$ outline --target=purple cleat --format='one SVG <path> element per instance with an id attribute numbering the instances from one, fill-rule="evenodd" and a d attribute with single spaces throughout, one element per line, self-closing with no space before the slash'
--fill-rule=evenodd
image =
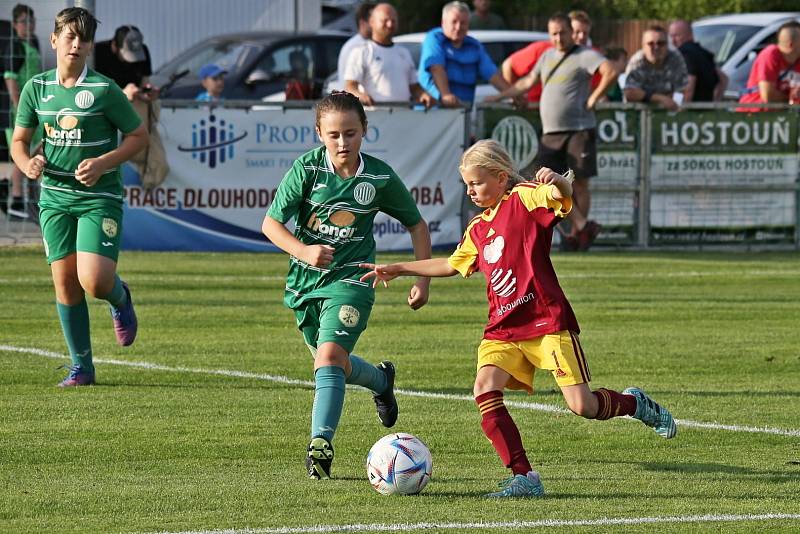
<path id="1" fill-rule="evenodd" d="M 79 365 L 72 366 L 63 366 L 69 369 L 69 374 L 58 386 L 62 388 L 65 388 L 81 386 L 86 386 L 95 384 L 95 375 L 93 371 L 86 371 Z"/>
<path id="2" fill-rule="evenodd" d="M 129 346 L 134 342 L 137 332 L 138 324 L 129 288 L 126 282 L 121 283 L 128 297 L 128 301 L 124 308 L 116 308 L 111 305 L 111 313 L 114 325 L 114 328 L 118 343 L 123 346 Z"/>

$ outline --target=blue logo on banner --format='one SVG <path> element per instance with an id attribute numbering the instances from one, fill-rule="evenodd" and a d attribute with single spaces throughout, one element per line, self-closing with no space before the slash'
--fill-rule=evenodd
<path id="1" fill-rule="evenodd" d="M 234 132 L 234 125 L 222 119 L 218 121 L 216 116 L 212 114 L 206 119 L 202 119 L 192 125 L 192 143 L 190 147 L 177 146 L 179 151 L 192 152 L 192 159 L 198 159 L 200 163 L 206 165 L 212 169 L 234 158 L 234 144 L 248 136 L 246 131 L 237 137 Z"/>

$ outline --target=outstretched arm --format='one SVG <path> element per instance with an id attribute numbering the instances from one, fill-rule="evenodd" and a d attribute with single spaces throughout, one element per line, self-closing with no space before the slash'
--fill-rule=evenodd
<path id="1" fill-rule="evenodd" d="M 435 258 L 408 262 L 403 262 L 385 265 L 367 264 L 362 264 L 359 266 L 373 270 L 361 277 L 360 281 L 366 281 L 374 278 L 373 286 L 377 285 L 379 281 L 388 286 L 387 282 L 399 276 L 449 277 L 457 274 L 457 271 L 449 265 L 447 258 Z"/>

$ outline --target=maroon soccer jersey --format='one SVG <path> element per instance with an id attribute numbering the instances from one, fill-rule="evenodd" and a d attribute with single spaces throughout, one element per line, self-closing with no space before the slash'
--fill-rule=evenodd
<path id="1" fill-rule="evenodd" d="M 468 225 L 461 242 L 447 262 L 466 278 L 476 271 L 481 271 L 487 279 L 487 296 L 489 303 L 489 315 L 483 338 L 506 341 L 521 341 L 564 330 L 579 332 L 577 320 L 560 286 L 549 256 L 554 226 L 572 209 L 571 200 L 556 201 L 551 196 L 555 186 L 524 183 L 516 186 L 504 196 L 498 206 L 475 217 Z"/>

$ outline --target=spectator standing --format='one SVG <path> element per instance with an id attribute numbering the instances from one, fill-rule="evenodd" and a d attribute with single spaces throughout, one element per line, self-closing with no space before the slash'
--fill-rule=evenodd
<path id="1" fill-rule="evenodd" d="M 777 44 L 770 44 L 760 52 L 755 60 L 748 78 L 747 87 L 739 101 L 743 103 L 783 103 L 787 102 L 800 103 L 800 22 L 792 21 L 784 24 L 780 27 L 777 36 Z M 745 110 L 755 111 L 754 107 Z"/>
<path id="2" fill-rule="evenodd" d="M 500 75 L 497 68 L 483 46 L 478 40 L 468 36 L 470 9 L 464 2 L 454 1 L 443 6 L 441 26 L 428 32 L 423 42 L 418 71 L 420 84 L 424 90 L 439 101 L 443 107 L 456 107 L 473 101 L 475 97 L 475 89 L 479 79 L 486 79 L 500 91 L 510 88 L 509 84 Z"/>
<path id="3" fill-rule="evenodd" d="M 19 105 L 21 91 L 28 80 L 42 71 L 42 64 L 38 41 L 35 35 L 35 18 L 33 8 L 23 4 L 16 4 L 12 10 L 13 34 L 9 43 L 2 51 L 2 68 L 4 72 L 4 86 L 9 98 L 0 105 L 2 112 L 1 124 L 3 131 L 3 152 L 7 153 L 11 143 L 15 113 Z M 13 219 L 27 219 L 28 215 L 24 202 L 23 188 L 24 174 L 15 164 L 11 170 L 11 204 L 6 207 L 7 197 L 0 198 L 0 207 Z M 30 146 L 35 147 L 41 138 L 37 133 Z"/>
<path id="4" fill-rule="evenodd" d="M 514 83 L 529 73 L 541 57 L 544 52 L 553 46 L 549 39 L 532 43 L 526 47 L 511 54 L 501 65 L 502 76 L 509 83 Z M 591 20 L 585 11 L 575 10 L 569 13 L 574 42 L 579 45 L 590 47 Z M 541 83 L 536 83 L 531 87 L 526 96 L 528 102 L 537 102 L 541 99 L 542 87 Z M 598 71 L 592 79 L 592 89 L 596 88 L 600 81 L 600 75 Z"/>
<path id="5" fill-rule="evenodd" d="M 227 71 L 214 64 L 208 64 L 199 69 L 199 76 L 202 86 L 205 90 L 196 96 L 196 100 L 206 102 L 219 102 L 223 100 L 222 93 L 224 90 L 224 78 Z"/>
<path id="6" fill-rule="evenodd" d="M 488 97 L 486 101 L 496 101 L 524 93 L 541 80 L 543 86 L 540 113 L 543 131 L 535 161 L 536 166 L 551 168 L 558 173 L 566 173 L 570 168 L 575 172 L 576 178 L 573 187 L 574 206 L 568 217 L 571 223 L 571 231 L 565 238 L 566 250 L 587 250 L 600 232 L 600 224 L 588 219 L 591 201 L 589 179 L 597 174 L 596 139 L 596 120 L 593 110 L 595 105 L 617 79 L 617 72 L 608 60 L 594 50 L 574 43 L 570 19 L 565 14 L 555 14 L 548 20 L 548 31 L 553 47 L 545 52 L 529 74 L 515 83 L 513 87 L 499 94 Z M 591 79 L 598 70 L 602 75 L 600 83 L 593 91 L 590 87 Z"/>
<path id="7" fill-rule="evenodd" d="M 685 93 L 684 103 L 693 102 L 708 102 L 721 100 L 728 83 L 728 78 L 716 64 L 713 54 L 694 40 L 693 32 L 690 23 L 684 20 L 677 20 L 669 25 L 669 37 L 672 43 L 679 51 L 683 57 L 686 64 L 688 75 L 688 83 Z"/>
<path id="8" fill-rule="evenodd" d="M 491 0 L 473 0 L 474 10 L 470 17 L 469 27 L 474 30 L 499 30 L 506 29 L 506 24 L 502 17 L 495 13 L 491 12 Z"/>
<path id="9" fill-rule="evenodd" d="M 113 38 L 109 41 L 98 42 L 95 48 L 95 67 L 98 72 L 114 80 L 123 91 L 143 121 L 149 134 L 148 144 L 141 152 L 130 158 L 130 162 L 136 166 L 142 185 L 148 189 L 161 184 L 169 172 L 169 167 L 166 157 L 166 152 L 155 124 L 159 121 L 160 107 L 158 102 L 159 90 L 148 81 L 152 72 L 151 62 L 149 50 L 143 41 L 143 35 L 136 26 L 125 25 L 117 28 Z"/>
<path id="10" fill-rule="evenodd" d="M 675 100 L 675 93 L 681 92 L 685 93 L 678 100 L 684 100 L 688 82 L 688 75 L 684 59 L 678 51 L 670 50 L 668 46 L 666 30 L 660 26 L 650 26 L 643 34 L 642 49 L 636 52 L 630 59 L 627 66 L 624 93 L 626 101 L 635 102 L 654 103 L 668 110 L 675 111 L 680 107 L 680 102 Z"/>
<path id="11" fill-rule="evenodd" d="M 132 103 L 135 99 L 146 100 L 152 100 L 157 98 L 157 89 L 149 83 L 149 77 L 152 73 L 152 68 L 149 50 L 143 41 L 143 35 L 136 26 L 127 25 L 116 28 L 113 40 L 98 42 L 95 49 L 95 66 L 97 71 L 113 79 L 123 91 Z"/>
<path id="12" fill-rule="evenodd" d="M 345 42 L 340 51 L 338 56 L 337 69 L 339 82 L 342 87 L 345 81 L 344 76 L 348 59 L 350 54 L 355 47 L 365 44 L 370 40 L 371 30 L 369 21 L 371 13 L 375 6 L 373 2 L 363 2 L 356 11 L 356 19 L 358 30 L 352 37 Z"/>
<path id="13" fill-rule="evenodd" d="M 371 105 L 376 102 L 408 102 L 412 97 L 427 108 L 433 104 L 433 98 L 421 88 L 418 82 L 416 69 L 410 52 L 405 48 L 394 44 L 392 39 L 398 24 L 398 15 L 394 7 L 387 3 L 380 3 L 373 10 L 370 17 L 371 37 L 366 43 L 353 49 L 349 57 L 345 71 L 345 90 L 358 96 L 363 105 Z"/>

